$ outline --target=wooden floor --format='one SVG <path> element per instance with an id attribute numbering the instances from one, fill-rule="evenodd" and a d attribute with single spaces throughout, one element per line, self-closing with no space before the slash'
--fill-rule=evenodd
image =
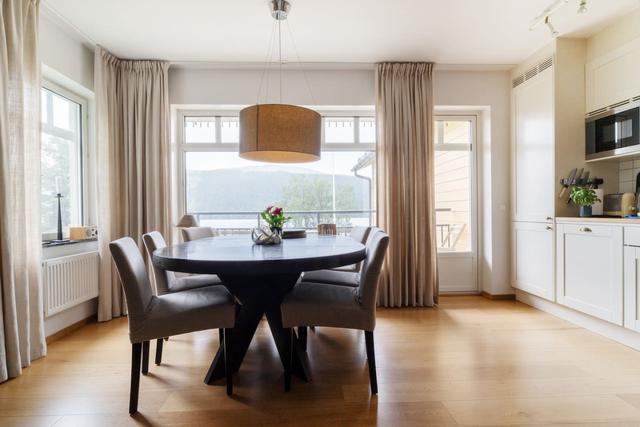
<path id="1" fill-rule="evenodd" d="M 478 297 L 445 297 L 438 309 L 379 310 L 376 343 L 380 394 L 371 398 L 364 352 L 364 336 L 355 332 L 321 328 L 309 334 L 309 353 L 315 380 L 309 384 L 294 380 L 291 394 L 283 392 L 282 371 L 266 324 L 262 325 L 235 380 L 234 397 L 228 399 L 223 385 L 206 386 L 202 381 L 217 344 L 217 332 L 211 331 L 172 338 L 165 346 L 163 366 L 151 365 L 150 375 L 141 379 L 140 414 L 132 418 L 127 415 L 130 359 L 126 319 L 89 325 L 49 346 L 49 356 L 34 363 L 23 376 L 0 385 L 0 426 L 93 426 L 164 425 L 206 426 L 227 425 L 367 425 L 400 426 L 454 425 L 617 425 L 640 426 L 640 353 L 514 301 L 492 301 Z"/>

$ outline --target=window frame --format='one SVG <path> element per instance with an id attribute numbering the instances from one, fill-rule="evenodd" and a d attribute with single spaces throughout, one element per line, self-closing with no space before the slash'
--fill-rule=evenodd
<path id="1" fill-rule="evenodd" d="M 458 257 L 465 258 L 471 256 L 477 259 L 478 247 L 478 227 L 479 223 L 478 214 L 478 143 L 479 139 L 478 114 L 468 113 L 464 113 L 438 112 L 437 109 L 434 113 L 434 128 L 438 121 L 470 121 L 472 142 L 469 144 L 456 143 L 448 144 L 438 144 L 434 139 L 434 151 L 468 151 L 471 153 L 470 176 L 470 201 L 471 249 L 468 251 L 461 251 L 451 252 L 438 250 L 436 254 L 440 257 L 447 257 L 454 258 Z"/>
<path id="2" fill-rule="evenodd" d="M 175 192 L 177 209 L 176 213 L 178 218 L 187 213 L 186 186 L 186 153 L 191 152 L 238 152 L 240 143 L 222 143 L 220 137 L 220 117 L 232 117 L 239 116 L 240 110 L 245 107 L 231 108 L 222 108 L 210 107 L 201 109 L 183 108 L 176 108 L 175 121 L 176 148 L 175 152 L 176 178 L 174 182 L 177 187 Z M 365 108 L 353 109 L 327 109 L 312 107 L 308 107 L 319 113 L 322 117 L 321 136 L 321 152 L 334 152 L 367 151 L 376 153 L 377 143 L 363 143 L 359 141 L 359 117 L 375 118 L 375 111 L 373 106 Z M 216 117 L 216 143 L 187 143 L 184 126 L 186 117 Z M 326 117 L 354 117 L 354 143 L 325 143 L 324 121 Z M 375 189 L 375 173 L 374 178 L 371 203 L 372 209 L 372 219 L 375 219 L 376 194 Z"/>
<path id="3" fill-rule="evenodd" d="M 88 218 L 89 214 L 88 179 L 89 181 L 89 154 L 88 129 L 89 99 L 72 90 L 58 84 L 46 78 L 42 78 L 40 87 L 79 105 L 80 109 L 79 120 L 80 120 L 79 129 L 80 134 L 79 155 L 79 171 L 78 175 L 80 204 L 79 209 L 79 213 L 80 225 L 84 225 Z M 41 232 L 43 242 L 57 238 L 56 233 L 47 233 Z M 44 131 L 42 124 L 42 114 L 39 114 L 39 121 L 41 129 L 40 134 L 40 138 Z M 40 105 L 41 111 L 44 106 Z M 63 229 L 63 239 L 65 234 Z M 68 229 L 66 235 L 68 238 Z"/>

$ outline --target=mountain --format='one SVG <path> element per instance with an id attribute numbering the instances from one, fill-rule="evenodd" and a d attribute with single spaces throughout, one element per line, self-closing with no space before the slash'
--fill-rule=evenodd
<path id="1" fill-rule="evenodd" d="M 332 179 L 331 175 L 318 172 L 310 172 L 301 168 L 302 172 L 293 172 L 261 167 L 247 167 L 249 168 L 226 169 L 213 170 L 209 171 L 196 170 L 187 172 L 187 212 L 235 212 L 242 211 L 259 212 L 269 205 L 281 203 L 283 196 L 283 191 L 287 185 L 292 185 L 292 179 L 298 179 L 302 175 L 307 180 L 317 179 L 331 183 Z M 347 190 L 353 192 L 352 203 L 345 209 L 369 209 L 368 200 L 369 196 L 368 181 L 354 176 L 344 175 L 336 175 L 336 193 Z M 320 209 L 313 206 L 307 209 Z M 338 210 L 346 207 L 337 206 Z"/>

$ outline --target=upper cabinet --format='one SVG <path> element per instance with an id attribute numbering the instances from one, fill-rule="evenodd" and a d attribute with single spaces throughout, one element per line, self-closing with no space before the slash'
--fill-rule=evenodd
<path id="1" fill-rule="evenodd" d="M 627 43 L 591 61 L 586 64 L 586 114 L 596 114 L 610 107 L 614 107 L 634 99 L 640 99 L 640 37 Z"/>

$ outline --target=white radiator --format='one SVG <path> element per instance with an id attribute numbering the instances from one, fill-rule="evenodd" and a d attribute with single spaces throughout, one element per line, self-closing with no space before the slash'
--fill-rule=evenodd
<path id="1" fill-rule="evenodd" d="M 57 313 L 98 296 L 99 262 L 98 251 L 44 260 L 43 267 L 44 304 L 45 316 L 47 317 Z"/>

